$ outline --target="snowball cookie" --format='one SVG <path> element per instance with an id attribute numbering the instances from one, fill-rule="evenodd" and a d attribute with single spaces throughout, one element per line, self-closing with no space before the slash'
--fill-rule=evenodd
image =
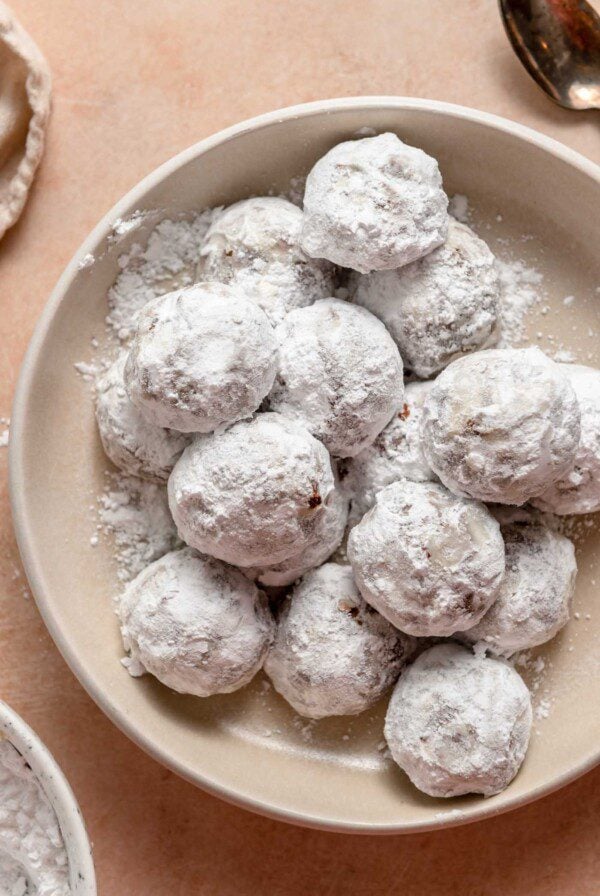
<path id="1" fill-rule="evenodd" d="M 516 524 L 502 528 L 506 551 L 506 572 L 496 600 L 480 622 L 463 634 L 462 639 L 471 643 L 482 642 L 494 653 L 509 656 L 517 651 L 537 646 L 553 638 L 569 619 L 577 569 L 573 544 L 569 539 L 538 524 Z"/>
<path id="2" fill-rule="evenodd" d="M 361 598 L 348 566 L 328 563 L 307 574 L 295 588 L 283 607 L 278 622 L 275 638 L 266 658 L 264 668 L 275 688 L 299 714 L 312 718 L 358 714 L 373 704 L 395 682 L 413 647 L 412 639 L 396 630 Z"/>
<path id="3" fill-rule="evenodd" d="M 307 178 L 304 199 L 304 216 L 301 240 L 302 247 L 310 256 L 328 259 L 336 264 L 364 273 L 400 267 L 425 255 L 445 241 L 448 224 L 448 199 L 442 188 L 442 181 L 437 162 L 421 150 L 403 143 L 395 134 L 385 133 L 378 136 L 345 142 L 336 146 L 316 163 Z"/>
<path id="4" fill-rule="evenodd" d="M 424 451 L 429 464 L 445 485 L 457 494 L 470 496 L 483 501 L 517 505 L 541 494 L 552 483 L 564 476 L 572 466 L 580 435 L 580 414 L 575 392 L 561 368 L 535 347 L 523 349 L 496 349 L 480 352 L 452 362 L 438 377 L 424 405 L 421 428 Z"/>
<path id="5" fill-rule="evenodd" d="M 422 654 L 401 676 L 392 694 L 385 721 L 385 737 L 394 759 L 418 789 L 433 797 L 451 797 L 474 792 L 490 796 L 503 790 L 516 775 L 525 757 L 532 725 L 531 699 L 527 687 L 516 671 L 503 660 L 473 655 L 470 650 L 452 643 L 435 646 Z"/>
<path id="6" fill-rule="evenodd" d="M 395 270 L 379 271 L 363 276 L 355 275 L 353 300 L 366 308 L 382 320 L 398 345 L 405 365 L 419 377 L 428 378 L 442 369 L 457 357 L 491 345 L 497 340 L 500 299 L 500 285 L 493 255 L 486 244 L 465 225 L 450 217 L 447 241 L 423 258 Z"/>
<path id="7" fill-rule="evenodd" d="M 581 414 L 581 432 L 579 444 L 573 461 L 566 473 L 532 502 L 536 507 L 559 515 L 589 513 L 600 510 L 600 371 L 582 365 L 560 364 L 560 368 L 569 380 L 576 394 Z"/>
<path id="8" fill-rule="evenodd" d="M 229 207 L 215 219 L 208 231 L 200 253 L 201 257 L 198 273 L 201 279 L 218 281 L 235 285 L 262 308 L 274 325 L 278 324 L 290 310 L 312 304 L 317 299 L 330 296 L 334 288 L 333 267 L 328 261 L 309 258 L 299 245 L 302 217 L 301 209 L 284 199 L 275 197 L 261 197 L 241 201 Z"/>
<path id="9" fill-rule="evenodd" d="M 403 403 L 403 366 L 397 347 L 381 322 L 367 311 L 341 300 L 331 298 L 318 301 L 311 306 L 291 312 L 276 331 L 279 349 L 279 364 L 269 402 L 272 409 L 299 421 L 336 456 L 353 456 L 369 445 Z"/>
<path id="10" fill-rule="evenodd" d="M 175 462 L 189 442 L 189 437 L 177 432 L 150 424 L 131 402 L 125 389 L 124 380 L 124 370 L 127 354 L 123 352 L 98 381 L 96 387 L 96 419 L 104 451 L 113 464 L 126 473 L 160 483 L 166 482 Z"/>
<path id="11" fill-rule="evenodd" d="M 349 499 L 337 486 L 330 493 L 323 505 L 323 511 L 316 522 L 309 542 L 303 550 L 278 564 L 244 569 L 244 573 L 264 586 L 281 587 L 293 583 L 308 571 L 322 564 L 333 554 L 343 541 L 348 517 Z"/>
<path id="12" fill-rule="evenodd" d="M 237 570 L 211 558 L 201 557 L 188 548 L 168 554 L 149 566 L 130 583 L 123 594 L 117 608 L 124 645 L 130 656 L 128 667 L 132 675 L 148 672 L 175 691 L 205 697 L 218 693 L 229 693 L 247 684 L 261 667 L 273 635 L 274 624 L 265 595 Z"/>
<path id="13" fill-rule="evenodd" d="M 272 386 L 276 369 L 276 344 L 274 331 L 263 311 L 236 288 L 218 283 L 202 283 L 162 296 L 146 304 L 140 312 L 125 369 L 125 382 L 129 397 L 151 423 L 183 432 L 208 432 L 248 416 L 255 411 Z"/>
<path id="14" fill-rule="evenodd" d="M 168 486 L 170 508 L 181 538 L 192 547 L 235 565 L 246 567 L 276 564 L 300 553 L 311 543 L 325 507 L 332 499 L 335 483 L 331 460 L 324 446 L 298 424 L 276 413 L 261 413 L 222 432 L 198 437 L 183 453 L 172 472 Z"/>
<path id="15" fill-rule="evenodd" d="M 376 496 L 381 489 L 393 482 L 403 479 L 414 481 L 434 481 L 436 477 L 424 457 L 420 437 L 420 422 L 423 404 L 432 386 L 432 382 L 412 382 L 405 386 L 403 406 L 371 444 L 357 455 L 341 462 L 340 476 L 343 490 L 351 497 L 350 523 L 355 525 L 374 504 Z"/>
<path id="16" fill-rule="evenodd" d="M 359 588 L 364 598 L 399 629 L 415 636 L 446 636 L 475 625 L 493 603 L 499 591 L 505 568 L 505 552 L 499 524 L 482 504 L 452 495 L 443 486 L 433 483 L 415 483 L 404 480 L 388 485 L 377 496 L 375 505 L 350 532 L 347 553 Z"/>

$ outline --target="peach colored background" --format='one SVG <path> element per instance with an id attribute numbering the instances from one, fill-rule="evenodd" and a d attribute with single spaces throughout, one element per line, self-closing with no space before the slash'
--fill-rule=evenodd
<path id="1" fill-rule="evenodd" d="M 54 75 L 54 107 L 45 158 L 22 220 L 0 245 L 0 416 L 8 416 L 19 365 L 36 319 L 64 265 L 95 223 L 128 188 L 163 160 L 197 140 L 239 120 L 285 105 L 327 97 L 362 94 L 412 95 L 463 103 L 526 123 L 600 161 L 597 116 L 565 112 L 550 104 L 527 77 L 508 47 L 493 0 L 252 0 L 14 0 L 14 10 L 45 52 Z M 386 838 L 342 836 L 303 830 L 255 816 L 203 794 L 147 758 L 101 714 L 68 670 L 48 636 L 27 591 L 11 529 L 5 472 L 7 451 L 0 449 L 1 480 L 0 559 L 0 694 L 38 731 L 65 770 L 80 802 L 94 846 L 100 896 L 259 896 L 398 894 L 405 896 L 591 896 L 600 893 L 600 769 L 537 804 L 487 822 L 433 834 Z"/>

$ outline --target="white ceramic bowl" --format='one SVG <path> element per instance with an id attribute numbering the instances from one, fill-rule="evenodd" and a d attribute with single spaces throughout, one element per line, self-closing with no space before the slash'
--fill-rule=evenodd
<path id="1" fill-rule="evenodd" d="M 94 868 L 90 845 L 81 813 L 74 795 L 64 775 L 49 751 L 31 728 L 5 703 L 0 700 L 0 735 L 14 746 L 27 762 L 38 780 L 57 817 L 67 852 L 69 864 L 69 878 L 72 896 L 97 896 Z"/>
<path id="2" fill-rule="evenodd" d="M 539 720 L 524 766 L 506 791 L 488 800 L 474 796 L 446 802 L 425 797 L 379 752 L 385 703 L 356 719 L 327 719 L 306 733 L 285 703 L 271 692 L 265 697 L 260 679 L 236 694 L 201 700 L 172 693 L 151 678 L 130 679 L 119 662 L 123 651 L 110 598 L 118 587 L 110 544 L 89 548 L 95 525 L 88 508 L 102 488 L 107 464 L 99 444 L 88 385 L 74 374 L 74 362 L 91 359 L 90 340 L 103 334 L 107 291 L 118 270 L 118 257 L 132 242 L 144 240 L 157 215 L 115 245 L 112 223 L 139 210 L 159 209 L 162 216 L 240 200 L 247 196 L 286 189 L 292 177 L 304 174 L 327 149 L 365 127 L 392 131 L 438 158 L 448 193 L 466 193 L 491 245 L 503 251 L 508 238 L 526 263 L 534 263 L 545 273 L 550 313 L 531 317 L 530 332 L 553 332 L 585 362 L 600 367 L 596 327 L 600 327 L 600 311 L 594 289 L 600 281 L 600 173 L 595 165 L 559 144 L 514 123 L 460 107 L 423 100 L 377 97 L 320 102 L 275 112 L 241 124 L 197 144 L 162 166 L 133 189 L 98 225 L 64 272 L 39 322 L 22 369 L 13 408 L 10 449 L 11 498 L 18 541 L 32 590 L 51 634 L 79 680 L 113 721 L 154 757 L 189 780 L 226 799 L 281 819 L 330 829 L 375 832 L 415 831 L 480 819 L 540 797 L 594 766 L 600 754 L 600 677 L 589 673 L 589 656 L 598 655 L 599 625 L 584 615 L 597 613 L 596 556 L 600 556 L 600 530 L 595 523 L 578 537 L 579 575 L 575 605 L 581 616 L 540 653 L 547 667 L 542 691 L 552 708 L 548 717 Z M 80 270 L 78 263 L 89 252 L 97 258 L 94 266 Z M 572 310 L 563 305 L 564 296 L 578 296 Z"/>

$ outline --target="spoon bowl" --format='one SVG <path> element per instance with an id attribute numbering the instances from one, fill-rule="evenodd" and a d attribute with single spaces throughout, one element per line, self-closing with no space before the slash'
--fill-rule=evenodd
<path id="1" fill-rule="evenodd" d="M 500 8 L 506 32 L 518 57 L 528 72 L 547 95 L 562 107 L 575 110 L 600 109 L 600 17 L 586 0 L 500 0 Z"/>

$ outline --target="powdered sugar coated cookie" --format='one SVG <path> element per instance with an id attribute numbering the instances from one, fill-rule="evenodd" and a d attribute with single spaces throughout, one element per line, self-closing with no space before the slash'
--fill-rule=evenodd
<path id="1" fill-rule="evenodd" d="M 428 378 L 442 369 L 456 358 L 493 344 L 498 336 L 500 285 L 493 255 L 486 244 L 465 225 L 450 218 L 447 239 L 443 244 L 417 261 L 394 270 L 382 271 L 355 277 L 353 285 L 353 300 L 370 311 L 382 320 L 398 345 L 405 364 L 419 377 Z"/>
<path id="2" fill-rule="evenodd" d="M 166 482 L 175 462 L 189 442 L 189 436 L 151 424 L 133 404 L 127 394 L 124 383 L 124 369 L 127 355 L 123 352 L 98 381 L 96 389 L 96 418 L 104 451 L 110 460 L 125 473 L 160 483 Z"/>
<path id="3" fill-rule="evenodd" d="M 149 566 L 128 585 L 117 606 L 124 644 L 130 655 L 128 664 L 131 674 L 137 675 L 149 672 L 173 690 L 204 697 L 219 693 L 230 693 L 248 683 L 261 666 L 273 635 L 274 625 L 265 596 L 237 570 L 211 558 L 201 557 L 189 548 L 167 554 Z"/>
<path id="4" fill-rule="evenodd" d="M 496 600 L 480 621 L 461 636 L 469 643 L 481 642 L 494 653 L 509 656 L 517 651 L 538 646 L 553 638 L 569 619 L 577 569 L 574 547 L 569 539 L 534 522 L 528 524 L 516 523 L 501 527 L 506 549 L 506 572 Z"/>
<path id="5" fill-rule="evenodd" d="M 275 197 L 260 197 L 241 201 L 225 209 L 211 224 L 201 248 L 201 259 L 198 272 L 202 280 L 214 280 L 235 285 L 262 308 L 274 325 L 279 324 L 290 310 L 312 304 L 317 299 L 331 295 L 333 290 L 333 266 L 325 260 L 310 258 L 300 247 L 299 241 L 302 224 L 302 211 L 286 199 Z"/>
<path id="6" fill-rule="evenodd" d="M 400 267 L 425 255 L 445 240 L 448 226 L 447 197 L 444 192 L 437 162 L 421 150 L 403 143 L 395 134 L 385 133 L 378 136 L 340 143 L 319 160 L 308 175 L 304 198 L 304 216 L 301 240 L 302 247 L 311 257 L 328 259 L 336 264 L 364 273 Z"/>
<path id="7" fill-rule="evenodd" d="M 398 628 L 415 636 L 447 636 L 476 624 L 492 604 L 498 594 L 505 568 L 504 546 L 498 523 L 482 504 L 452 495 L 443 486 L 433 483 L 415 483 L 404 480 L 390 485 L 378 493 L 375 505 L 350 532 L 347 552 L 359 588 L 364 598 Z"/>
<path id="8" fill-rule="evenodd" d="M 205 283 L 168 294 L 148 303 L 140 312 L 125 369 L 125 383 L 130 398 L 148 420 L 156 425 L 184 432 L 209 432 L 250 415 L 255 411 L 272 386 L 276 368 L 276 345 L 274 331 L 263 311 L 233 287 L 217 283 Z"/>
<path id="9" fill-rule="evenodd" d="M 590 513 L 600 510 L 600 371 L 583 365 L 560 364 L 561 369 L 569 380 L 575 392 L 581 413 L 581 432 L 579 444 L 572 464 L 566 473 L 532 502 L 535 506 L 559 515 L 571 514 Z"/>
<path id="10" fill-rule="evenodd" d="M 420 790 L 434 797 L 451 797 L 469 793 L 479 793 L 490 796 L 503 790 L 517 774 L 526 753 L 532 724 L 532 709 L 528 689 L 516 671 L 502 660 L 473 655 L 471 651 L 454 644 L 441 644 L 426 651 L 401 675 L 391 698 L 385 722 L 385 736 L 393 758 Z"/>
<path id="11" fill-rule="evenodd" d="M 178 461 L 169 480 L 169 504 L 181 538 L 188 544 L 202 552 L 242 567 L 272 565 L 297 555 L 310 544 L 325 506 L 332 500 L 335 484 L 331 460 L 324 446 L 299 424 L 275 413 L 259 413 L 251 420 L 238 423 L 223 432 L 197 437 Z"/>
<path id="12" fill-rule="evenodd" d="M 437 378 L 424 406 L 421 427 L 425 455 L 432 468 L 446 486 L 457 494 L 467 495 L 483 501 L 517 505 L 539 495 L 571 469 L 580 437 L 580 412 L 575 393 L 563 370 L 536 347 L 523 349 L 494 349 L 480 352 L 452 362 Z"/>
<path id="13" fill-rule="evenodd" d="M 434 481 L 436 477 L 425 459 L 421 445 L 420 424 L 423 404 L 431 387 L 432 382 L 412 382 L 405 386 L 402 408 L 394 416 L 390 422 L 379 434 L 372 443 L 357 455 L 340 462 L 340 476 L 342 488 L 351 498 L 350 524 L 355 524 L 374 505 L 377 494 L 386 486 L 401 479 L 408 479 L 412 481 Z"/>
<path id="14" fill-rule="evenodd" d="M 329 563 L 307 574 L 295 588 L 280 614 L 274 641 L 265 661 L 265 670 L 277 691 L 302 715 L 313 718 L 360 713 L 369 707 L 393 684 L 411 652 L 413 640 L 397 631 L 362 599 L 355 585 L 350 567 Z"/>
<path id="15" fill-rule="evenodd" d="M 268 400 L 272 409 L 301 422 L 336 456 L 354 456 L 373 440 L 403 402 L 403 366 L 397 347 L 381 322 L 366 310 L 337 299 L 323 299 L 308 307 L 291 312 L 276 331 L 279 349 L 278 371 Z"/>

